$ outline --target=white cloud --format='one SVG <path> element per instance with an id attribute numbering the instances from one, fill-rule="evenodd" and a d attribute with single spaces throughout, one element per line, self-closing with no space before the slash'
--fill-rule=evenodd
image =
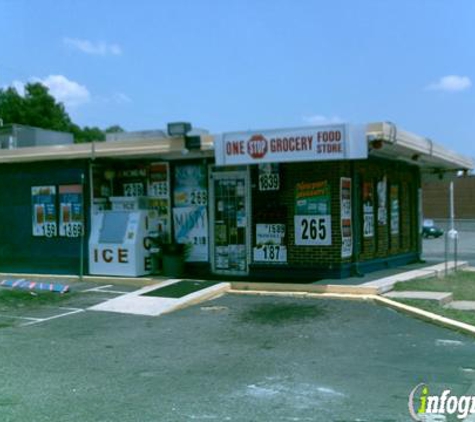
<path id="1" fill-rule="evenodd" d="M 309 124 L 315 125 L 332 124 L 341 123 L 344 121 L 338 116 L 332 116 L 330 117 L 322 115 L 313 115 L 309 116 L 305 116 L 301 119 L 305 122 Z"/>
<path id="2" fill-rule="evenodd" d="M 456 92 L 463 91 L 470 88 L 472 84 L 470 78 L 466 76 L 452 75 L 442 76 L 436 83 L 433 83 L 427 86 L 427 90 L 434 90 L 450 92 Z"/>
<path id="3" fill-rule="evenodd" d="M 51 95 L 58 101 L 63 103 L 67 107 L 76 107 L 90 101 L 91 95 L 87 88 L 83 85 L 69 79 L 62 75 L 50 75 L 44 79 L 36 79 L 48 88 Z"/>
<path id="4" fill-rule="evenodd" d="M 76 49 L 84 53 L 94 55 L 99 55 L 103 56 L 108 55 L 121 55 L 122 51 L 121 47 L 117 44 L 113 44 L 102 41 L 94 42 L 88 40 L 73 38 L 69 38 L 67 37 L 63 39 L 63 43 L 69 48 Z"/>
<path id="5" fill-rule="evenodd" d="M 132 99 L 128 96 L 125 94 L 121 92 L 116 92 L 112 97 L 113 102 L 117 103 L 118 104 L 124 104 L 131 103 L 132 101 Z"/>
<path id="6" fill-rule="evenodd" d="M 49 89 L 49 93 L 59 102 L 61 102 L 67 107 L 73 108 L 91 101 L 91 94 L 85 86 L 73 81 L 62 75 L 50 75 L 43 79 L 36 77 L 29 78 L 28 82 L 39 82 L 44 85 Z M 16 89 L 20 96 L 25 96 L 25 88 L 26 82 L 15 80 L 9 85 Z"/>

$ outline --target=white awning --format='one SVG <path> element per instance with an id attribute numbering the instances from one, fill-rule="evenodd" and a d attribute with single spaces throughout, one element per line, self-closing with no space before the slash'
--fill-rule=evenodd
<path id="1" fill-rule="evenodd" d="M 446 172 L 454 172 L 473 169 L 474 164 L 472 159 L 452 151 L 432 141 L 431 139 L 419 136 L 401 129 L 392 123 L 386 122 L 382 123 L 372 123 L 367 126 L 367 136 L 369 152 L 369 156 L 377 157 L 406 162 L 420 167 L 423 173 L 427 173 L 442 174 Z"/>

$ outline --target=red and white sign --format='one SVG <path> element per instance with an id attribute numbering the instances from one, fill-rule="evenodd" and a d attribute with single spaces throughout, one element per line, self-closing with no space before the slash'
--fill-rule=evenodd
<path id="1" fill-rule="evenodd" d="M 362 126 L 356 126 L 345 124 L 334 124 L 334 125 L 260 131 L 256 132 L 246 132 L 226 133 L 216 139 L 215 144 L 216 165 L 231 165 L 288 162 L 357 159 L 367 158 L 368 152 L 366 138 L 366 128 Z"/>

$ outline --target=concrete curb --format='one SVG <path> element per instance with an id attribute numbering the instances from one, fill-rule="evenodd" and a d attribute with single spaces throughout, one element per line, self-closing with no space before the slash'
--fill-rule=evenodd
<path id="1" fill-rule="evenodd" d="M 386 306 L 430 323 L 466 333 L 475 336 L 475 326 L 435 314 L 412 306 L 406 305 L 390 299 L 374 294 L 329 293 L 316 293 L 288 291 L 289 292 L 280 291 L 276 292 L 252 290 L 238 290 L 232 289 L 227 293 L 267 296 L 275 296 L 301 298 L 336 299 L 347 300 L 370 301 Z"/>
<path id="2" fill-rule="evenodd" d="M 312 293 L 326 293 L 349 294 L 359 295 L 378 294 L 378 288 L 373 286 L 345 285 L 337 285 L 299 284 L 277 283 L 240 282 L 231 282 L 231 290 L 246 291 L 275 292 Z"/>

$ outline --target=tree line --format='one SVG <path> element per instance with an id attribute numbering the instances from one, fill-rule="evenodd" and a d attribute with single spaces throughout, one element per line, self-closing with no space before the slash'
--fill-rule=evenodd
<path id="1" fill-rule="evenodd" d="M 45 129 L 68 132 L 72 133 L 76 143 L 79 143 L 105 140 L 105 134 L 110 133 L 123 132 L 124 130 L 118 125 L 111 126 L 103 130 L 97 127 L 91 127 L 87 126 L 81 127 L 72 121 L 63 104 L 57 101 L 49 92 L 48 88 L 39 82 L 25 84 L 25 91 L 24 95 L 20 95 L 14 87 L 0 89 L 0 118 L 4 124 L 19 124 L 37 127 Z"/>

